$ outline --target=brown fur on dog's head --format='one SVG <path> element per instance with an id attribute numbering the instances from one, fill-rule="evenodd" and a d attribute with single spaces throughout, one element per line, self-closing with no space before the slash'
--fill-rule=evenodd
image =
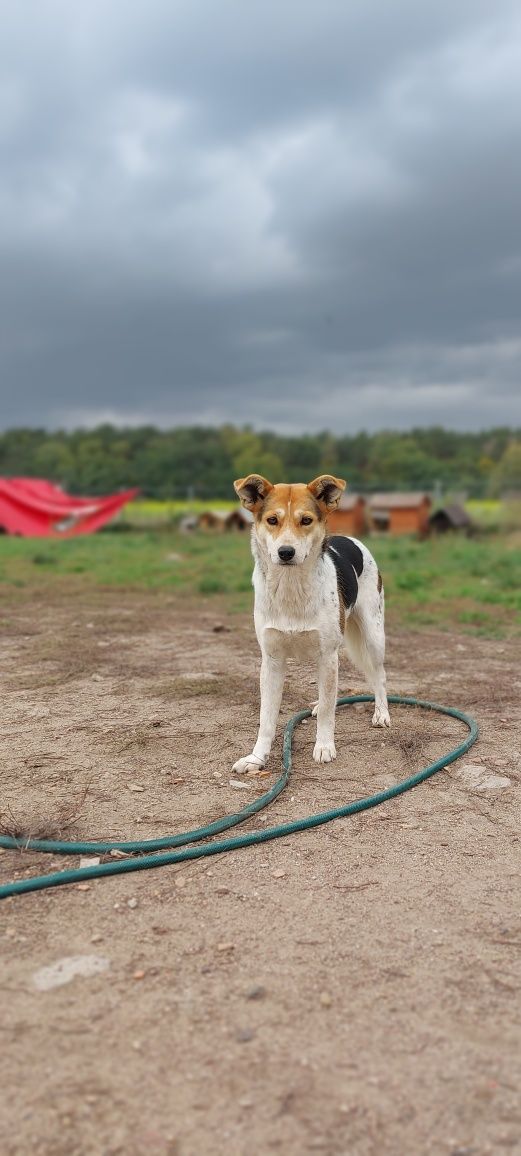
<path id="1" fill-rule="evenodd" d="M 340 479 L 330 475 L 327 474 L 319 476 L 307 485 L 317 502 L 324 507 L 326 511 L 336 509 L 347 483 L 344 479 Z"/>
<path id="2" fill-rule="evenodd" d="M 261 506 L 267 496 L 274 487 L 269 481 L 260 475 L 256 474 L 251 474 L 246 477 L 241 479 L 237 479 L 234 483 L 234 488 L 243 506 L 252 512 L 256 512 Z"/>
<path id="3" fill-rule="evenodd" d="M 252 473 L 244 478 L 235 480 L 234 488 L 243 506 L 256 514 L 262 509 L 267 500 L 287 506 L 294 501 L 307 502 L 310 493 L 314 501 L 323 512 L 335 509 L 338 505 L 343 491 L 346 487 L 346 481 L 328 474 L 320 475 L 308 484 L 300 483 L 289 484 L 281 483 L 274 485 L 261 475 Z"/>
<path id="4" fill-rule="evenodd" d="M 280 546 L 289 545 L 294 546 L 296 560 L 304 560 L 313 548 L 313 539 L 318 550 L 326 532 L 326 520 L 327 512 L 336 508 L 346 484 L 344 480 L 328 475 L 321 475 L 308 484 L 300 483 L 289 484 L 281 483 L 274 485 L 260 475 L 252 474 L 235 481 L 234 487 L 243 505 L 254 514 L 258 542 L 263 543 L 276 561 L 276 551 Z"/>

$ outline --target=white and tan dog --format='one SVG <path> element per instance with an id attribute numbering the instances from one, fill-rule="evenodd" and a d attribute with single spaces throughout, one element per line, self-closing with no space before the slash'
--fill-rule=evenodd
<path id="1" fill-rule="evenodd" d="M 260 681 L 261 701 L 259 734 L 252 752 L 235 763 L 233 770 L 239 774 L 265 766 L 275 735 L 288 657 L 317 661 L 318 671 L 317 737 L 312 757 L 318 762 L 328 762 L 336 757 L 334 738 L 338 675 L 338 653 L 343 643 L 353 664 L 366 675 L 375 697 L 374 726 L 390 726 L 384 666 L 384 593 L 377 565 L 367 548 L 358 540 L 341 535 L 327 536 L 327 512 L 337 507 L 346 481 L 324 474 L 308 484 L 272 484 L 260 475 L 252 474 L 233 483 L 242 505 L 253 513 L 252 550 L 255 562 L 253 580 L 255 595 L 254 623 L 262 657 Z"/>

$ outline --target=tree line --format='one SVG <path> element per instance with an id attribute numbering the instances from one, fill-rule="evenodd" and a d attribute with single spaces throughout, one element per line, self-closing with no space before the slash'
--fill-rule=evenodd
<path id="1" fill-rule="evenodd" d="M 54 481 L 72 493 L 98 495 L 137 485 L 144 496 L 162 499 L 197 497 L 202 499 L 231 497 L 233 479 L 254 471 L 274 480 L 305 481 L 327 471 L 346 478 L 351 491 L 422 490 L 465 493 L 474 497 L 497 496 L 505 492 L 521 492 L 521 431 L 502 427 L 476 433 L 458 432 L 437 427 L 336 436 L 328 432 L 290 436 L 227 425 L 217 428 L 196 427 L 161 430 L 152 426 L 121 428 L 106 424 L 90 430 L 56 431 L 28 428 L 10 429 L 0 435 L 0 476 L 33 476 Z"/>

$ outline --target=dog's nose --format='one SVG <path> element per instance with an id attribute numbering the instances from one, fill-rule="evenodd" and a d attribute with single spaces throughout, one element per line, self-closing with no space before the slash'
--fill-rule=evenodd
<path id="1" fill-rule="evenodd" d="M 295 548 L 290 546 L 281 546 L 278 550 L 278 554 L 281 561 L 285 563 L 290 562 L 294 558 L 295 554 Z"/>

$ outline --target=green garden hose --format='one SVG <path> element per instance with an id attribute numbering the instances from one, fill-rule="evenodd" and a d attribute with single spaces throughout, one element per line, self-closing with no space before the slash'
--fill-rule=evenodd
<path id="1" fill-rule="evenodd" d="M 478 738 L 478 726 L 473 718 L 456 709 L 413 698 L 389 696 L 389 701 L 398 705 L 418 707 L 445 714 L 461 721 L 468 727 L 469 734 L 463 742 L 447 754 L 414 775 L 385 790 L 337 808 L 263 830 L 220 841 L 187 847 L 186 844 L 198 843 L 241 823 L 262 810 L 278 796 L 288 783 L 292 764 L 292 738 L 295 727 L 312 713 L 308 710 L 300 711 L 290 719 L 284 730 L 283 743 L 282 773 L 272 788 L 236 814 L 224 817 L 197 829 L 159 839 L 130 842 L 71 842 L 16 838 L 0 835 L 0 848 L 26 850 L 70 855 L 81 854 L 107 854 L 116 849 L 134 857 L 122 860 L 20 880 L 0 886 L 0 899 L 32 891 L 55 887 L 99 877 L 143 870 L 205 857 L 257 844 L 324 824 L 335 819 L 352 815 L 376 806 L 411 789 L 466 753 Z M 338 699 L 337 706 L 374 701 L 371 695 L 355 695 Z M 149 853 L 185 846 L 184 850 L 155 854 Z"/>

